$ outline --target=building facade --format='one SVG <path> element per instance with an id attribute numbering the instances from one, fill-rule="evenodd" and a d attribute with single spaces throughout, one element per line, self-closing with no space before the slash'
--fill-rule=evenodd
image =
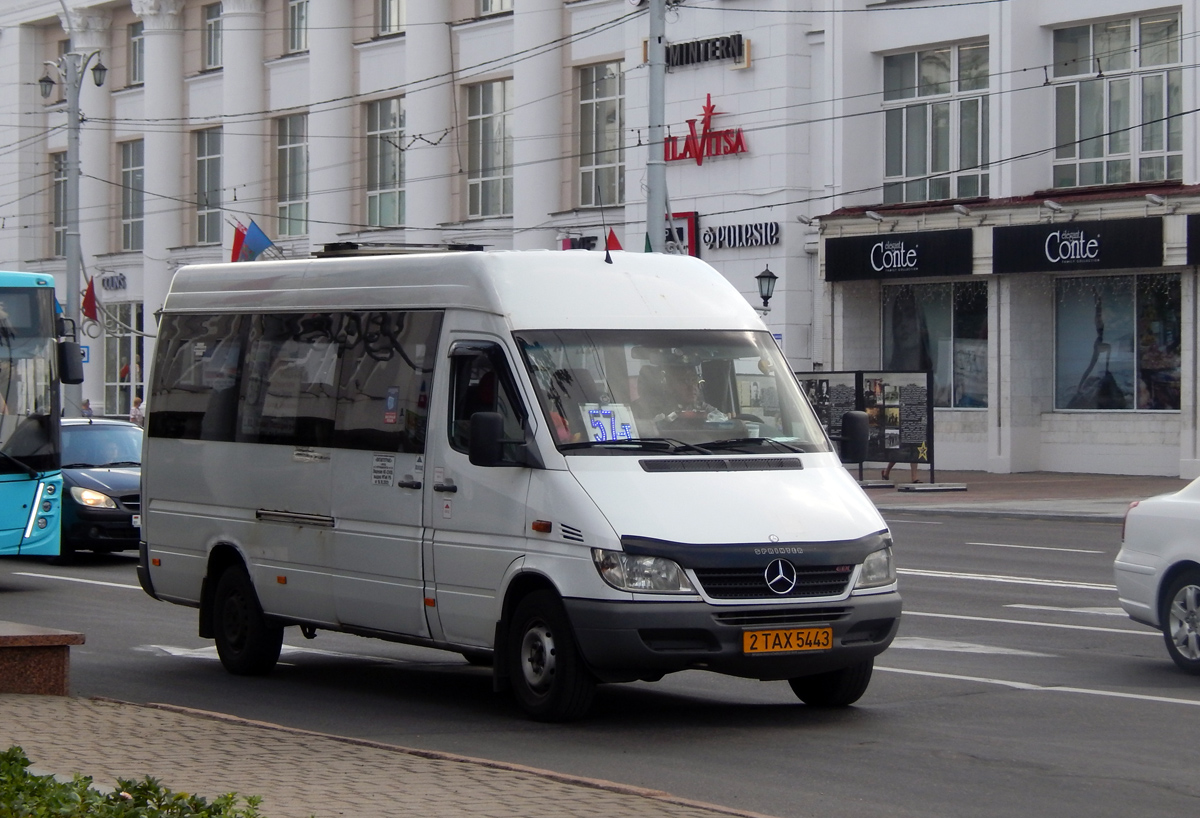
<path id="1" fill-rule="evenodd" d="M 924 0 L 686 0 L 668 11 L 665 105 L 669 249 L 700 255 L 758 307 L 756 276 L 768 268 L 780 278 L 765 319 L 796 370 L 932 369 L 938 468 L 1200 474 L 1196 389 L 1196 242 L 1187 240 L 1197 197 L 1196 0 L 1165 6 L 1134 0 L 955 2 Z M 634 0 L 67 0 L 14 0 L 0 9 L 0 63 L 15 80 L 0 88 L 5 165 L 0 185 L 0 265 L 55 275 L 60 296 L 93 280 L 98 320 L 83 323 L 89 354 L 83 395 L 102 413 L 122 417 L 144 384 L 154 345 L 155 314 L 179 265 L 229 259 L 237 225 L 258 224 L 285 256 L 306 256 L 334 242 L 440 248 L 535 249 L 645 247 L 645 192 L 648 145 L 648 5 Z M 70 122 L 59 65 L 71 53 L 108 67 L 103 86 L 83 72 L 79 122 Z M 71 208 L 66 147 L 72 129 L 80 136 L 80 198 Z M 77 224 L 85 276 L 67 282 L 66 238 Z M 43 99 L 40 78 L 56 81 Z"/>

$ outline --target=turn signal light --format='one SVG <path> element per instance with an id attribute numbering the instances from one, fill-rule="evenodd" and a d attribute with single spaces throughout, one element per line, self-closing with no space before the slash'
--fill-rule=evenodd
<path id="1" fill-rule="evenodd" d="M 287 584 L 287 577 L 283 575 L 279 575 L 276 579 L 278 584 L 285 585 Z"/>
<path id="2" fill-rule="evenodd" d="M 541 533 L 552 533 L 552 522 L 544 520 L 536 520 L 532 522 L 531 527 L 533 531 Z"/>

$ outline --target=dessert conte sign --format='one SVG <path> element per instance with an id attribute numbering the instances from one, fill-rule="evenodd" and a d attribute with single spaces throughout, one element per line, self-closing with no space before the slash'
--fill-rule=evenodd
<path id="1" fill-rule="evenodd" d="M 697 132 L 697 119 L 687 119 L 689 132 L 687 136 L 681 137 L 669 136 L 665 138 L 664 149 L 666 161 L 694 160 L 697 165 L 702 165 L 705 158 L 745 153 L 747 149 L 742 128 L 719 130 L 712 129 L 712 118 L 718 113 L 711 101 L 711 94 L 708 93 L 702 116 L 699 120 L 700 128 Z"/>

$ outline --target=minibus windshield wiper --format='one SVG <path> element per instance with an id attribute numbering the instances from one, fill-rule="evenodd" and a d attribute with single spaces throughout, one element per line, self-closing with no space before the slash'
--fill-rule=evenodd
<path id="1" fill-rule="evenodd" d="M 783 451 L 798 453 L 805 453 L 809 450 L 787 442 L 767 437 L 758 437 L 756 438 L 739 438 L 727 439 L 709 442 L 705 444 L 707 448 L 716 450 L 725 449 L 732 449 L 742 447 L 760 447 L 766 445 L 771 445 Z"/>
<path id="2" fill-rule="evenodd" d="M 560 446 L 560 450 L 584 449 L 589 448 L 628 448 L 640 450 L 656 450 L 672 452 L 690 451 L 702 454 L 712 454 L 709 450 L 700 446 L 669 438 L 659 437 L 651 438 L 635 438 L 598 441 L 586 441 L 564 444 Z"/>

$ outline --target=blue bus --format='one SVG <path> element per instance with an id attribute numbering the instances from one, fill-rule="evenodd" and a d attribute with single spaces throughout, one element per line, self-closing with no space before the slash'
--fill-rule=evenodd
<path id="1" fill-rule="evenodd" d="M 62 482 L 60 432 L 61 405 L 60 385 L 82 383 L 82 360 L 72 325 L 72 340 L 60 339 L 65 333 L 67 323 L 58 316 L 52 275 L 0 271 L 0 555 L 59 555 Z"/>

